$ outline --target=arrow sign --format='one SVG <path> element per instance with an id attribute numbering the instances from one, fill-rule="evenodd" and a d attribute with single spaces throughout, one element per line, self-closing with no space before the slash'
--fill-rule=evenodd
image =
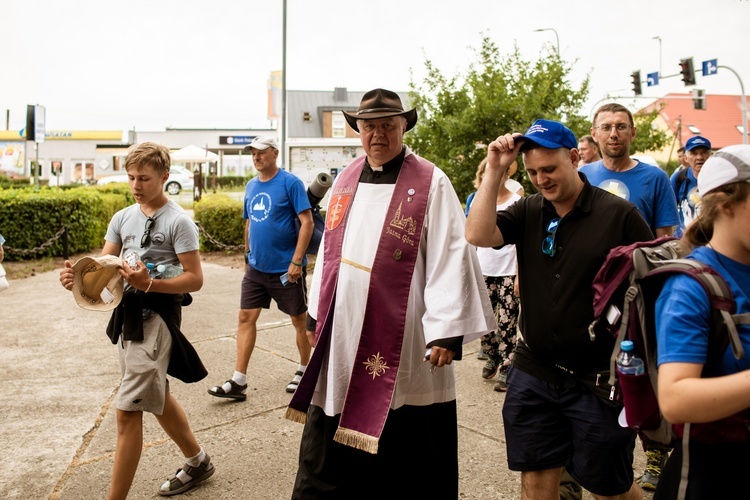
<path id="1" fill-rule="evenodd" d="M 713 60 L 702 61 L 702 72 L 703 76 L 707 76 L 711 75 L 716 74 L 718 70 L 717 59 L 711 59 Z"/>
<path id="2" fill-rule="evenodd" d="M 657 72 L 653 72 L 655 73 L 651 73 L 647 74 L 647 86 L 655 86 L 659 84 L 659 73 Z"/>

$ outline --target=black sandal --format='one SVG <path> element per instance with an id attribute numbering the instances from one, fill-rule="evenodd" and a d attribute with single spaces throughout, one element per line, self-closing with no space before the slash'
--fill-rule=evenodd
<path id="1" fill-rule="evenodd" d="M 223 398 L 228 398 L 240 401 L 246 400 L 246 394 L 247 384 L 241 386 L 232 380 L 231 379 L 226 382 L 230 382 L 231 388 L 229 392 L 225 391 L 222 386 L 216 386 L 208 390 L 208 393 L 213 396 Z"/>
<path id="2" fill-rule="evenodd" d="M 286 390 L 287 393 L 294 393 L 296 390 L 298 386 L 299 382 L 304 374 L 304 372 L 300 371 L 296 371 L 294 377 L 291 382 L 287 385 Z"/>

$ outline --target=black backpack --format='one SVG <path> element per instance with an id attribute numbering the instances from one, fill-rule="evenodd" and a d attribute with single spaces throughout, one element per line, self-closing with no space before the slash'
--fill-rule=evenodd
<path id="1" fill-rule="evenodd" d="M 328 174 L 324 173 L 320 173 L 306 190 L 307 196 L 312 208 L 312 214 L 314 225 L 314 230 L 305 253 L 307 255 L 317 255 L 325 227 L 325 219 L 321 212 L 320 202 L 323 198 L 332 184 L 332 177 Z M 298 235 L 301 226 L 298 218 L 294 217 L 294 225 Z"/>

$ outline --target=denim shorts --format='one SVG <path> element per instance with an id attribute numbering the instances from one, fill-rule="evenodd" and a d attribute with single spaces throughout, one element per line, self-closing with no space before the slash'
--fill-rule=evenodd
<path id="1" fill-rule="evenodd" d="M 558 386 L 546 382 L 511 365 L 507 378 L 508 387 L 502 412 L 505 432 L 509 469 L 516 471 L 537 471 L 565 467 L 582 487 L 596 495 L 613 496 L 626 493 L 632 486 L 634 475 L 632 468 L 636 433 L 628 428 L 622 428 L 618 423 L 619 408 L 608 407 L 580 383 L 571 387 Z"/>
<path id="2" fill-rule="evenodd" d="M 242 281 L 241 289 L 240 308 L 245 309 L 270 308 L 271 299 L 275 301 L 280 311 L 291 316 L 296 316 L 307 312 L 307 299 L 306 268 L 302 268 L 302 277 L 294 283 L 282 284 L 280 278 L 283 273 L 265 273 L 257 270 L 248 265 Z"/>

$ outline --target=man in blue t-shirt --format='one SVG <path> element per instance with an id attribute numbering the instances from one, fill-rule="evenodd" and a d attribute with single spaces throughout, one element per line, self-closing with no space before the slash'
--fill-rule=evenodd
<path id="1" fill-rule="evenodd" d="M 306 251 L 314 229 L 311 207 L 303 182 L 299 178 L 277 166 L 278 146 L 276 138 L 257 137 L 245 149 L 251 153 L 258 175 L 249 181 L 245 190 L 243 217 L 245 221 L 245 239 L 247 259 L 242 283 L 237 338 L 237 351 L 234 375 L 222 385 L 213 387 L 207 391 L 213 396 L 245 401 L 247 388 L 247 368 L 255 344 L 257 332 L 256 324 L 262 309 L 268 309 L 273 298 L 279 310 L 289 315 L 296 332 L 296 343 L 301 359 L 293 379 L 286 387 L 287 392 L 294 393 L 312 355 L 305 331 L 307 306 L 306 269 Z M 300 228 L 297 232 L 295 220 L 299 220 Z"/>
<path id="2" fill-rule="evenodd" d="M 685 229 L 696 216 L 696 206 L 700 198 L 697 187 L 697 176 L 706 160 L 711 156 L 711 144 L 708 139 L 699 135 L 689 138 L 684 148 L 687 167 L 675 171 L 670 178 L 671 185 L 676 197 L 680 222 L 675 233 L 676 236 L 681 237 Z"/>
<path id="3" fill-rule="evenodd" d="M 671 235 L 679 221 L 675 199 L 667 174 L 660 168 L 630 158 L 630 146 L 636 134 L 636 129 L 631 112 L 623 106 L 615 103 L 602 105 L 595 113 L 591 129 L 591 133 L 598 143 L 603 160 L 580 167 L 579 171 L 585 174 L 591 184 L 624 198 L 636 206 L 656 236 Z"/>
<path id="4" fill-rule="evenodd" d="M 679 222 L 674 192 L 670 184 L 668 175 L 660 167 L 647 164 L 631 158 L 629 152 L 631 144 L 637 133 L 632 114 L 629 110 L 620 104 L 609 103 L 600 107 L 595 113 L 592 124 L 591 133 L 596 139 L 602 154 L 602 161 L 583 166 L 578 170 L 584 173 L 592 184 L 627 199 L 636 206 L 656 237 L 672 235 Z M 656 486 L 670 449 L 649 441 L 643 434 L 639 433 L 648 458 L 645 472 L 639 479 L 639 483 L 644 489 L 654 490 Z"/>

